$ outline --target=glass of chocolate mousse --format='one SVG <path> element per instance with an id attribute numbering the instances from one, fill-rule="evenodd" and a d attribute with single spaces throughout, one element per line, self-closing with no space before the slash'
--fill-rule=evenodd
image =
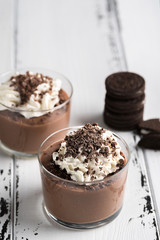
<path id="1" fill-rule="evenodd" d="M 18 72 L 13 71 L 1 74 L 0 77 L 0 142 L 1 148 L 9 153 L 24 157 L 34 156 L 37 152 L 39 146 L 44 139 L 53 132 L 54 132 L 60 129 L 68 127 L 70 114 L 70 105 L 72 94 L 72 86 L 69 80 L 61 74 L 45 69 L 32 68 L 28 69 L 23 69 L 16 71 Z"/>
<path id="2" fill-rule="evenodd" d="M 47 215 L 53 220 L 67 227 L 79 229 L 85 229 L 94 228 L 110 222 L 117 217 L 121 210 L 123 203 L 124 192 L 128 169 L 129 155 L 129 150 L 125 141 L 120 137 L 108 130 L 99 127 L 96 123 L 92 124 L 89 123 L 82 127 L 74 127 L 63 129 L 52 134 L 44 140 L 39 149 L 38 155 L 41 175 L 44 200 L 44 209 Z"/>

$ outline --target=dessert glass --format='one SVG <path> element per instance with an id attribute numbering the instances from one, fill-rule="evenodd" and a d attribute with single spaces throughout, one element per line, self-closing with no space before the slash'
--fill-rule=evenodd
<path id="1" fill-rule="evenodd" d="M 73 90 L 71 82 L 67 78 L 60 74 L 51 70 L 40 68 L 28 68 L 26 69 L 18 69 L 17 72 L 23 74 L 28 70 L 34 73 L 42 73 L 43 75 L 47 75 L 54 78 L 59 78 L 62 82 L 62 87 L 64 95 L 67 96 L 67 100 L 61 104 L 55 107 L 49 112 L 48 110 L 38 111 L 33 111 L 39 113 L 43 113 L 43 115 L 39 117 L 26 118 L 21 114 L 24 112 L 28 112 L 30 111 L 16 109 L 16 107 L 8 107 L 4 104 L 0 103 L 2 110 L 0 110 L 0 147 L 9 154 L 24 157 L 29 157 L 37 155 L 38 148 L 41 143 L 47 136 L 53 132 L 63 128 L 68 127 L 70 114 L 70 104 Z M 15 74 L 15 71 L 10 71 L 0 75 L 0 84 L 6 81 Z"/>
<path id="2" fill-rule="evenodd" d="M 123 153 L 126 159 L 125 166 L 114 174 L 109 176 L 102 180 L 82 183 L 63 179 L 51 173 L 46 167 L 49 162 L 49 159 L 51 159 L 52 152 L 58 149 L 62 140 L 64 139 L 65 135 L 69 133 L 78 129 L 80 127 L 73 127 L 69 128 L 63 129 L 52 134 L 44 140 L 39 149 L 38 156 L 40 168 L 42 183 L 44 201 L 43 205 L 46 213 L 50 218 L 58 223 L 67 227 L 79 229 L 85 229 L 94 228 L 103 225 L 112 221 L 120 212 L 123 204 L 123 200 L 124 192 L 128 169 L 129 155 L 129 150 L 128 146 L 124 140 L 117 135 L 113 133 L 113 135 L 116 139 L 120 145 Z"/>

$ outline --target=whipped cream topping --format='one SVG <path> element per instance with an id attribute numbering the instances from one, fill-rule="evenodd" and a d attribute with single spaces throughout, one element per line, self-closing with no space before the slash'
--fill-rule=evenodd
<path id="1" fill-rule="evenodd" d="M 59 98 L 59 94 L 61 87 L 61 79 L 52 79 L 52 78 L 38 73 L 34 74 L 30 72 L 26 72 L 25 74 L 21 74 L 17 73 L 8 80 L 0 85 L 0 110 L 4 110 L 8 107 L 14 108 L 22 114 L 26 118 L 37 117 L 46 114 L 46 111 L 51 112 L 53 111 L 55 106 L 59 103 L 60 99 Z"/>
<path id="2" fill-rule="evenodd" d="M 86 124 L 85 126 L 73 132 L 66 136 L 64 140 L 61 144 L 59 149 L 57 152 L 53 152 L 52 157 L 55 164 L 58 165 L 61 170 L 65 170 L 72 180 L 79 182 L 89 182 L 104 179 L 108 175 L 115 172 L 119 169 L 123 167 L 124 163 L 124 156 L 121 151 L 121 147 L 120 146 L 114 137 L 111 131 L 102 129 L 96 124 Z"/>

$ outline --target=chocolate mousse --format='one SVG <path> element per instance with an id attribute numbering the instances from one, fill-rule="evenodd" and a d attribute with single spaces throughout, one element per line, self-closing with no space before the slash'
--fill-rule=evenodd
<path id="1" fill-rule="evenodd" d="M 110 131 L 99 127 L 97 124 L 86 124 L 85 126 L 74 131 L 72 130 L 64 139 L 53 142 L 48 138 L 49 144 L 45 143 L 45 147 L 41 146 L 39 158 L 40 162 L 42 182 L 43 189 L 45 210 L 49 216 L 58 222 L 69 227 L 82 228 L 91 228 L 111 221 L 118 215 L 122 207 L 124 191 L 128 168 L 128 149 L 122 151 L 121 147 L 116 138 Z"/>
<path id="2" fill-rule="evenodd" d="M 23 153 L 32 154 L 38 153 L 37 152 L 40 144 L 47 136 L 56 131 L 60 129 L 68 126 L 70 113 L 70 99 L 71 95 L 66 90 L 61 87 L 62 83 L 61 79 L 57 79 L 37 73 L 35 74 L 28 71 L 24 74 L 16 74 L 13 76 L 11 76 L 9 80 L 2 83 L 0 87 L 0 138 L 3 145 L 12 150 Z"/>

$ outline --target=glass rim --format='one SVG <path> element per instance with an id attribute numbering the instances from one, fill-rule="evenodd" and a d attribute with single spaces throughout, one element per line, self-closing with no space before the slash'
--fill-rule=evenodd
<path id="1" fill-rule="evenodd" d="M 58 72 L 54 71 L 50 69 L 38 67 L 37 68 L 35 67 L 27 67 L 25 68 L 20 68 L 16 70 L 13 70 L 15 69 L 9 71 L 0 73 L 0 79 L 6 75 L 12 73 L 12 72 L 25 71 L 23 70 L 27 71 L 27 70 L 28 69 L 26 68 L 31 69 L 29 70 L 28 71 L 32 70 L 31 71 L 35 69 L 35 70 L 37 69 L 41 69 L 43 71 L 49 71 L 53 73 L 54 74 L 56 74 L 65 79 L 65 81 L 69 84 L 71 92 L 69 95 L 67 100 L 66 100 L 61 104 L 50 109 L 42 110 L 32 110 L 18 109 L 15 107 L 10 107 L 6 105 L 5 104 L 0 102 L 0 106 L 1 105 L 6 108 L 6 109 L 11 111 L 14 112 L 21 112 L 38 113 L 42 113 L 42 112 L 46 113 L 52 111 L 52 112 L 63 107 L 64 106 L 68 103 L 69 103 L 72 97 L 73 93 L 73 86 L 70 80 L 62 74 Z M 63 84 L 63 79 L 60 79 L 62 82 Z"/>
<path id="2" fill-rule="evenodd" d="M 92 185 L 104 182 L 109 180 L 114 177 L 119 175 L 128 165 L 128 164 L 130 160 L 130 152 L 129 147 L 125 140 L 122 137 L 111 131 L 114 137 L 118 138 L 124 145 L 128 153 L 127 161 L 124 167 L 122 168 L 118 171 L 112 175 L 111 176 L 107 176 L 103 179 L 94 181 L 86 182 L 77 182 L 73 180 L 70 180 L 64 179 L 55 175 L 45 168 L 40 159 L 41 150 L 40 152 L 40 150 L 41 148 L 48 139 L 58 133 L 66 130 L 75 129 L 77 128 L 78 129 L 84 126 L 72 126 L 74 127 L 70 127 L 64 128 L 55 132 L 51 134 L 46 138 L 44 140 L 39 147 L 38 152 L 37 154 L 39 163 L 43 170 L 48 174 L 53 177 L 57 179 L 68 183 L 77 185 L 86 186 Z"/>

